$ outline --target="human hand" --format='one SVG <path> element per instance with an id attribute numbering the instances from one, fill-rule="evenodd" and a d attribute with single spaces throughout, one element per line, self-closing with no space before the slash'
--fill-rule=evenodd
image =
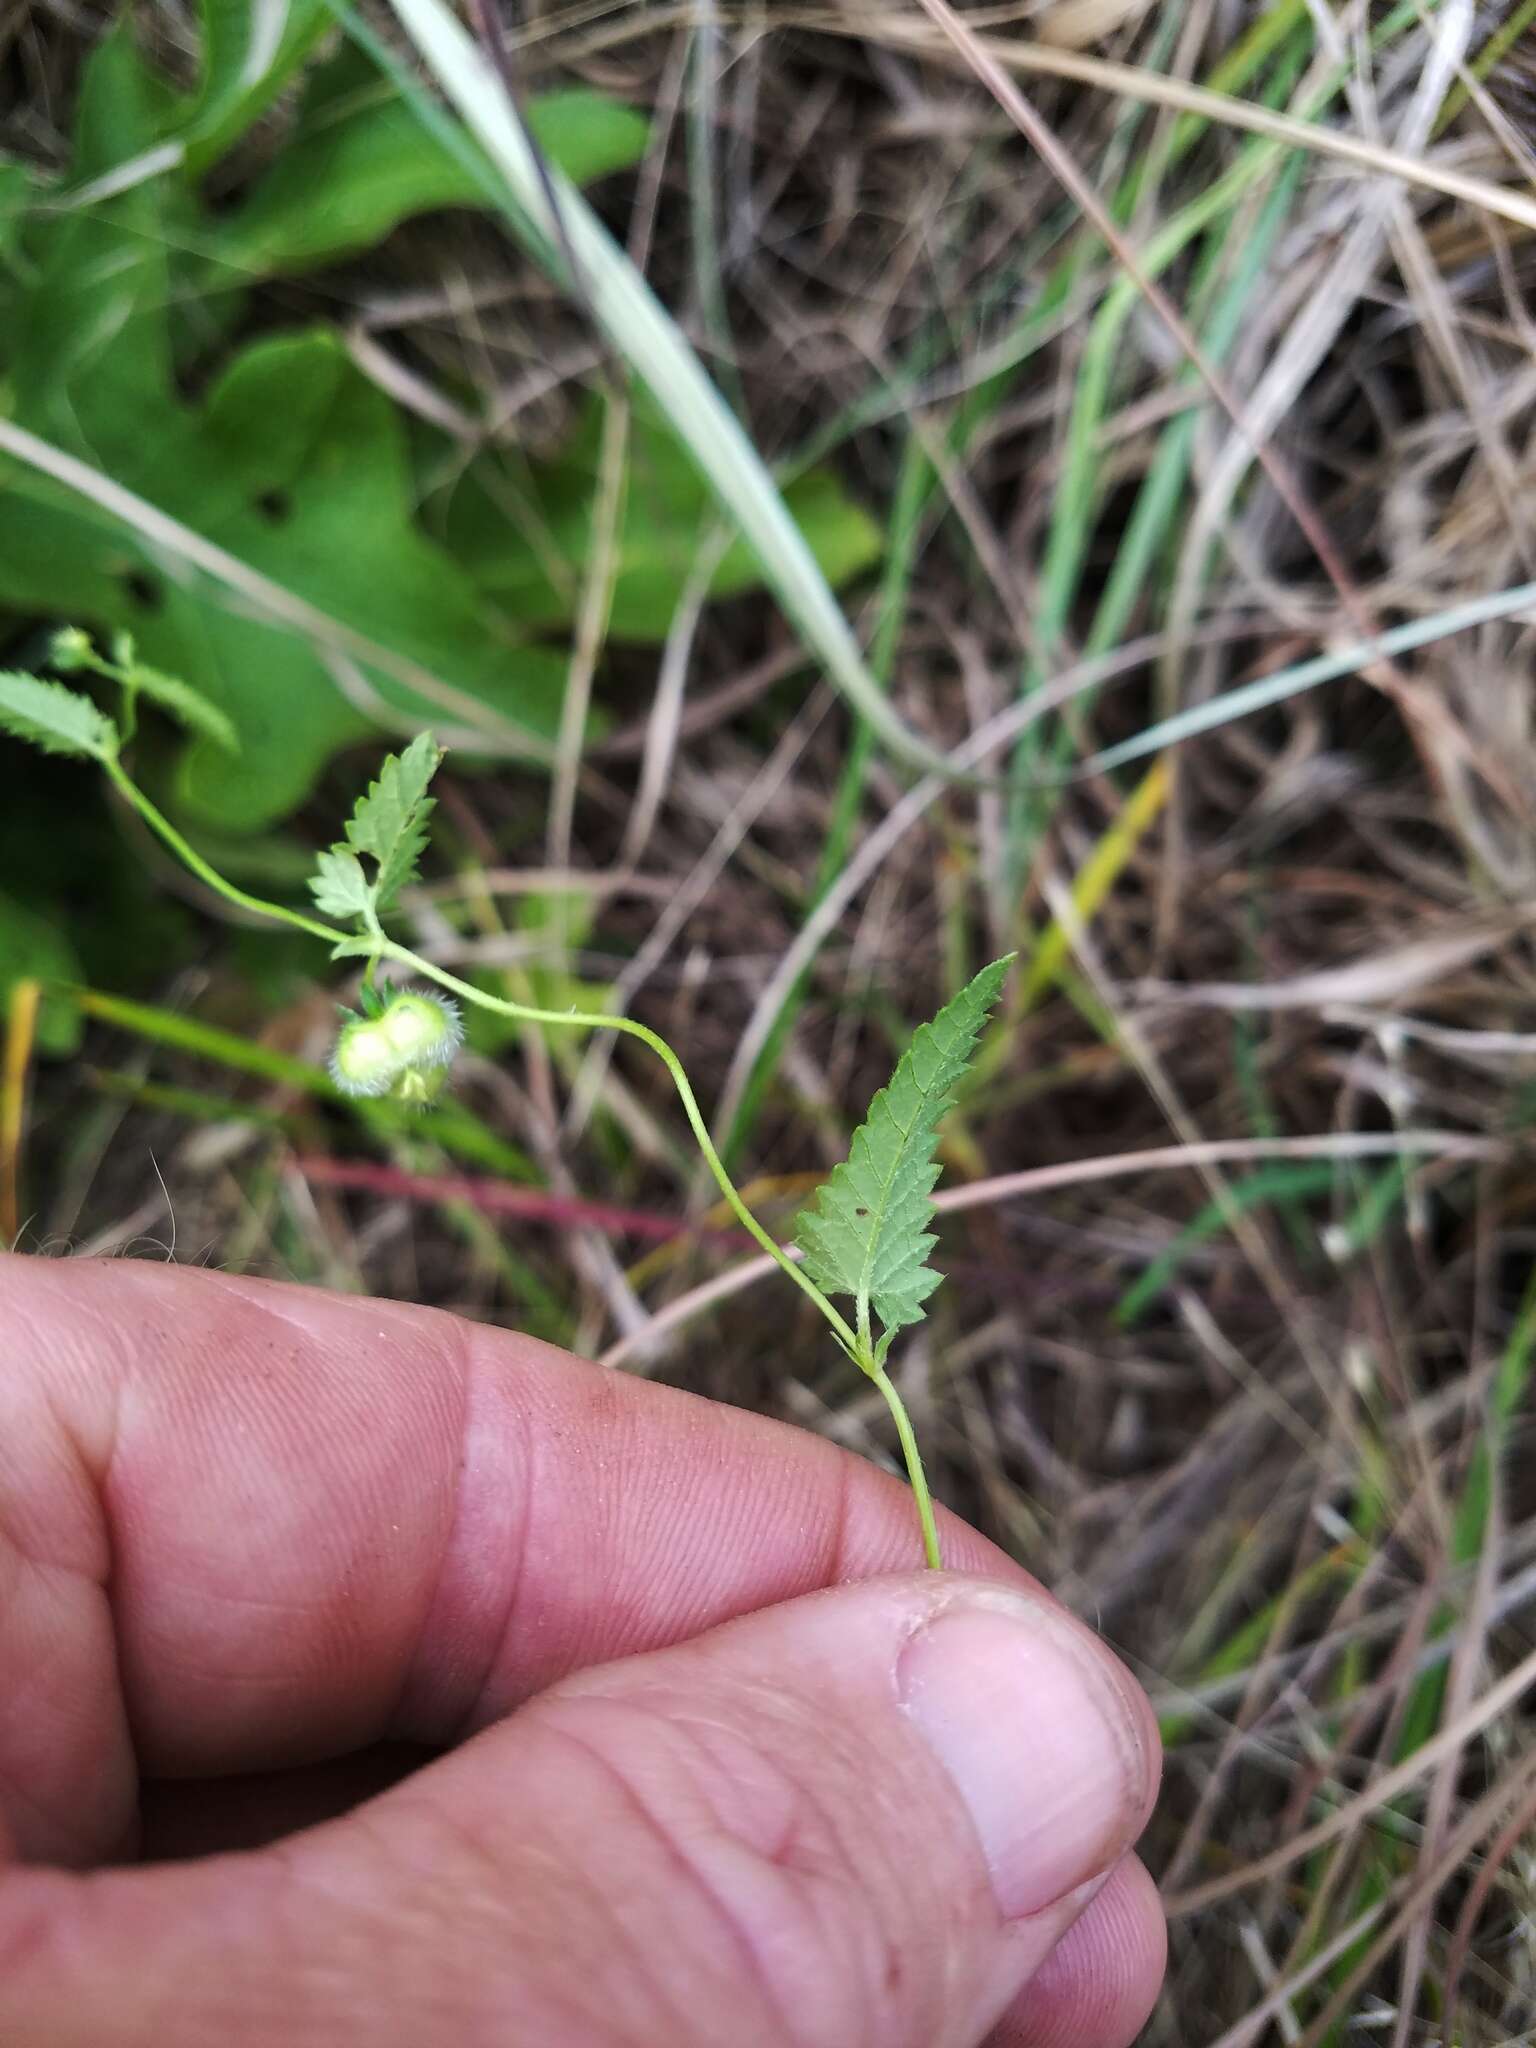
<path id="1" fill-rule="evenodd" d="M 946 1574 L 913 1573 L 911 1500 L 898 1482 L 812 1436 L 429 1311 L 163 1267 L 0 1258 L 0 2043 L 17 2048 L 703 2048 L 1121 2048 L 1141 2025 L 1162 1969 L 1162 1924 L 1149 1878 L 1129 1853 L 1156 1788 L 1156 1732 L 1146 1701 L 1105 1649 L 987 1542 L 946 1518 Z"/>

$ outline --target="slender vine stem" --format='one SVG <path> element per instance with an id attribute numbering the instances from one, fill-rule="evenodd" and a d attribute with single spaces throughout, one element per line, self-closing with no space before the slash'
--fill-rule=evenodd
<path id="1" fill-rule="evenodd" d="M 634 1019 L 616 1015 L 545 1009 L 494 996 L 384 935 L 375 918 L 367 936 L 373 940 L 365 966 L 365 982 L 370 988 L 378 962 L 386 958 L 478 1007 L 521 1022 L 584 1030 L 613 1030 L 641 1041 L 659 1058 L 669 1074 L 700 1152 L 734 1216 L 818 1309 L 849 1354 L 878 1387 L 892 1413 L 919 1517 L 926 1562 L 932 1569 L 942 1568 L 942 1558 L 932 1502 L 916 1438 L 903 1399 L 876 1358 L 867 1296 L 859 1298 L 855 1329 L 753 1214 L 736 1187 L 716 1149 L 685 1070 L 671 1046 L 653 1030 Z M 224 878 L 196 850 L 126 772 L 114 750 L 99 757 L 112 785 L 192 874 L 223 899 L 247 911 L 287 925 L 336 947 L 353 937 L 299 911 L 251 895 Z"/>
<path id="2" fill-rule="evenodd" d="M 942 1569 L 942 1556 L 932 1501 L 916 1437 L 903 1399 L 882 1367 L 876 1364 L 871 1356 L 859 1361 L 884 1396 L 896 1426 L 921 1526 L 926 1564 L 934 1570 Z"/>
<path id="3" fill-rule="evenodd" d="M 114 752 L 98 756 L 111 783 L 195 877 L 227 901 L 243 909 L 286 924 L 335 946 L 349 936 L 304 914 L 248 894 L 219 874 L 191 845 L 141 789 L 123 767 Z"/>
<path id="4" fill-rule="evenodd" d="M 634 1019 L 610 1014 L 544 1009 L 494 997 L 393 941 L 385 941 L 381 955 L 411 968 L 463 999 L 516 1020 L 576 1028 L 614 1030 L 642 1041 L 666 1066 L 701 1154 L 734 1215 L 818 1309 L 852 1355 L 859 1356 L 856 1334 L 826 1296 L 753 1215 L 736 1188 L 718 1154 L 682 1064 L 667 1041 Z"/>
<path id="5" fill-rule="evenodd" d="M 374 930 L 377 946 L 370 952 L 366 976 L 370 983 L 375 962 L 385 957 L 438 984 L 467 1002 L 518 1021 L 589 1030 L 611 1029 L 643 1041 L 666 1066 L 699 1149 L 734 1216 L 819 1310 L 850 1353 L 864 1363 L 855 1333 L 831 1302 L 750 1211 L 719 1157 L 682 1064 L 666 1040 L 636 1020 L 613 1015 L 544 1009 L 493 996 Z M 105 753 L 101 763 L 113 785 L 193 875 L 233 905 L 287 924 L 334 946 L 352 937 L 307 915 L 248 894 L 219 874 L 192 846 L 127 773 L 115 753 Z"/>
<path id="6" fill-rule="evenodd" d="M 328 945 L 333 960 L 361 960 L 359 1014 L 342 1011 L 331 1071 L 345 1094 L 385 1096 L 423 1106 L 436 1098 L 463 1035 L 456 1009 L 420 988 L 378 992 L 375 976 L 386 961 L 476 1007 L 519 1023 L 588 1032 L 613 1031 L 642 1042 L 666 1068 L 698 1149 L 735 1219 L 818 1311 L 850 1358 L 878 1386 L 894 1420 L 918 1513 L 927 1564 L 938 1570 L 942 1562 L 934 1511 L 915 1435 L 904 1402 L 883 1367 L 891 1339 L 939 1278 L 921 1263 L 928 1237 L 897 1249 L 890 1288 L 872 1302 L 869 1249 L 853 1230 L 863 1263 L 850 1266 L 840 1242 L 825 1243 L 826 1215 L 803 1216 L 798 1249 L 781 1245 L 749 1208 L 717 1150 L 682 1062 L 659 1033 L 629 1016 L 545 1007 L 493 995 L 388 936 L 381 919 L 412 874 L 426 840 L 427 788 L 443 753 L 427 732 L 388 760 L 346 824 L 344 838 L 320 857 L 311 885 L 319 910 L 356 928 L 348 929 L 241 889 L 205 858 L 135 780 L 121 758 L 125 731 L 132 736 L 141 687 L 217 737 L 229 723 L 177 679 L 134 665 L 131 642 L 121 636 L 110 663 L 95 653 L 85 633 L 70 628 L 54 638 L 55 666 L 86 670 L 119 685 L 122 725 L 103 715 L 88 697 L 31 676 L 0 677 L 0 726 L 49 750 L 94 758 L 117 796 L 195 879 L 221 900 L 261 920 L 285 926 Z M 1012 955 L 983 969 L 926 1030 L 939 1051 L 927 1083 L 911 1079 L 916 1054 L 899 1062 L 890 1090 L 914 1095 L 917 1106 L 899 1132 L 897 1166 L 920 1138 L 931 1158 L 943 1103 L 938 1089 L 963 1071 Z M 866 1138 L 859 1132 L 847 1168 L 839 1168 L 818 1199 L 840 1197 Z M 832 1303 L 826 1290 L 855 1297 L 851 1323 Z M 872 1323 L 876 1309 L 883 1327 L 877 1343 Z M 853 1214 L 867 1220 L 872 1208 L 855 1205 Z"/>

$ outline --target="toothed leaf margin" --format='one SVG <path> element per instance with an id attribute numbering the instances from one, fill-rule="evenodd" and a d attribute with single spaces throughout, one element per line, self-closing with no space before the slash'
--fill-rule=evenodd
<path id="1" fill-rule="evenodd" d="M 926 1302 L 942 1277 L 925 1262 L 936 1240 L 929 1228 L 934 1212 L 931 1196 L 940 1171 L 936 1157 L 938 1126 L 973 1056 L 979 1035 L 997 998 L 1013 955 L 985 967 L 931 1022 L 919 1027 L 888 1083 L 874 1098 L 865 1122 L 854 1135 L 848 1159 L 837 1167 L 796 1221 L 796 1236 L 808 1275 L 827 1294 L 849 1294 L 873 1307 L 883 1326 L 882 1354 L 892 1332 L 922 1320 Z"/>

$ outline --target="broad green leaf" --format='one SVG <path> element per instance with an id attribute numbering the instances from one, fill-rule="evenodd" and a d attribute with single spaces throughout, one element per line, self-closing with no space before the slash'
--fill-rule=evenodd
<path id="1" fill-rule="evenodd" d="M 387 756 L 378 777 L 358 801 L 344 831 L 348 844 L 358 852 L 370 855 L 377 865 L 373 904 L 380 912 L 388 907 L 402 886 L 416 875 L 418 858 L 428 842 L 426 821 L 435 803 L 426 793 L 443 755 L 431 734 L 423 731 L 401 755 Z"/>
<path id="2" fill-rule="evenodd" d="M 48 438 L 66 437 L 110 468 L 119 449 L 131 448 L 147 407 L 154 406 L 171 381 L 165 308 L 168 292 L 167 247 L 182 223 L 172 182 L 163 176 L 80 210 L 41 208 L 25 235 L 30 283 L 17 311 L 15 352 L 5 367 L 14 385 L 14 415 Z M 168 90 L 139 58 L 131 22 L 124 15 L 92 49 L 83 70 L 77 102 L 70 185 L 87 184 L 151 150 L 161 139 L 174 102 Z"/>
<path id="3" fill-rule="evenodd" d="M 0 603 L 92 622 L 99 629 L 129 628 L 154 665 L 189 676 L 232 719 L 242 747 L 238 762 L 210 743 L 195 738 L 182 757 L 177 777 L 184 804 L 196 813 L 195 822 L 232 835 L 258 831 L 302 803 L 331 754 L 378 731 L 376 720 L 346 701 L 306 640 L 225 604 L 219 592 L 204 583 L 171 582 L 159 561 L 132 534 L 63 493 L 38 486 L 15 471 L 0 470 Z"/>
<path id="4" fill-rule="evenodd" d="M 323 914 L 341 918 L 362 917 L 369 911 L 374 901 L 374 891 L 355 853 L 344 847 L 336 846 L 316 854 L 316 871 L 309 884 L 317 906 Z"/>
<path id="5" fill-rule="evenodd" d="M 0 672 L 0 731 L 32 744 L 45 752 L 104 760 L 116 751 L 119 736 L 111 719 L 102 714 L 90 699 L 57 683 L 24 674 Z"/>
<path id="6" fill-rule="evenodd" d="M 422 694 L 365 661 L 342 660 L 143 541 L 137 532 L 17 465 L 0 461 L 0 605 L 78 620 L 100 635 L 131 630 L 153 670 L 184 683 L 209 706 L 175 767 L 180 803 L 190 823 L 235 835 L 261 830 L 301 803 L 337 750 L 376 733 L 447 724 L 461 740 L 480 718 L 494 731 L 493 751 L 544 759 L 557 729 L 567 663 L 558 647 L 530 644 L 512 605 L 495 602 L 417 523 L 420 499 L 404 417 L 326 330 L 268 335 L 228 358 L 224 351 L 242 299 L 219 239 L 248 209 L 207 207 L 200 173 L 309 56 L 331 19 L 326 0 L 200 0 L 205 69 L 193 94 L 176 92 L 142 57 L 134 21 L 123 14 L 89 54 L 81 77 L 74 158 L 54 194 L 3 230 L 15 260 L 0 270 L 0 350 L 9 416 L 226 550 L 253 570 L 443 685 Z M 270 267 L 354 247 L 421 206 L 465 199 L 462 163 L 454 194 L 422 178 L 407 192 L 377 153 L 356 167 L 322 236 L 333 183 L 297 180 L 283 209 L 288 225 L 267 250 Z M 632 160 L 646 137 L 641 117 L 592 93 L 537 102 L 532 121 L 555 162 L 579 179 Z M 364 118 L 402 109 L 353 51 L 353 106 L 341 109 L 311 81 L 306 98 L 355 143 Z M 68 194 L 145 161 L 169 139 L 189 144 L 189 157 L 73 209 Z M 413 119 L 405 158 L 421 173 L 423 131 Z M 427 137 L 427 156 L 455 162 L 441 139 Z M 305 114 L 291 143 L 295 155 L 308 146 Z M 314 74 L 346 82 L 339 58 Z M 0 198 L 17 202 L 27 189 L 11 178 Z"/>
<path id="7" fill-rule="evenodd" d="M 151 699 L 182 726 L 203 736 L 228 753 L 239 753 L 239 739 L 232 721 L 204 696 L 181 679 L 135 661 L 130 670 L 132 686 Z"/>
<path id="8" fill-rule="evenodd" d="M 650 140 L 650 123 L 642 114 L 622 101 L 588 88 L 570 87 L 531 96 L 526 111 L 530 132 L 552 166 L 579 187 L 637 164 L 643 157 Z"/>
<path id="9" fill-rule="evenodd" d="M 458 155 L 426 128 L 360 49 L 349 43 L 309 79 L 293 135 L 242 204 L 218 222 L 215 248 L 221 259 L 252 275 L 298 272 L 372 246 L 408 217 L 446 208 L 486 207 L 496 176 L 472 143 Z M 648 122 L 631 108 L 590 90 L 571 90 L 542 95 L 529 104 L 529 124 L 552 163 L 579 184 L 637 162 L 648 143 Z"/>
<path id="10" fill-rule="evenodd" d="M 136 160 L 165 138 L 179 111 L 176 94 L 166 79 L 142 59 L 134 24 L 126 11 L 120 13 L 86 55 L 74 107 L 73 132 L 74 149 L 66 187 L 92 183 Z"/>
<path id="11" fill-rule="evenodd" d="M 925 1302 L 942 1277 L 925 1263 L 936 1240 L 928 1228 L 934 1212 L 931 1196 L 939 1171 L 936 1155 L 939 1122 L 972 1058 L 979 1033 L 996 1000 L 1012 954 L 982 970 L 931 1022 L 919 1027 L 887 1086 L 876 1095 L 865 1122 L 854 1135 L 849 1156 L 820 1188 L 813 1204 L 797 1218 L 796 1235 L 809 1276 L 827 1294 L 849 1294 L 878 1314 L 887 1341 L 893 1331 L 921 1320 Z"/>
<path id="12" fill-rule="evenodd" d="M 509 742 L 524 730 L 535 758 L 555 735 L 565 677 L 565 662 L 554 650 L 525 644 L 446 551 L 427 539 L 415 522 L 415 490 L 401 417 L 389 399 L 356 370 L 339 339 L 323 329 L 255 341 L 223 372 L 196 411 L 167 393 L 138 412 L 140 431 L 113 470 L 119 480 L 329 616 L 383 644 L 497 714 Z M 335 672 L 305 637 L 267 622 L 202 578 L 170 576 L 161 554 L 142 545 L 131 530 L 14 466 L 0 462 L 0 602 L 132 633 L 144 660 L 186 680 L 229 718 L 241 744 L 238 759 L 199 737 L 184 755 L 177 784 L 194 820 L 224 832 L 258 831 L 297 807 L 333 753 L 389 724 L 408 729 L 453 716 L 391 676 L 359 662 Z"/>
<path id="13" fill-rule="evenodd" d="M 564 627 L 573 621 L 591 552 L 600 440 L 599 408 L 587 409 L 571 441 L 555 460 L 530 469 L 490 453 L 478 459 L 437 512 L 448 548 L 485 591 L 530 627 Z M 609 627 L 615 637 L 649 644 L 665 640 L 706 539 L 719 524 L 719 515 L 695 465 L 667 425 L 643 397 L 634 406 L 629 461 Z M 881 532 L 829 470 L 813 470 L 786 485 L 783 500 L 823 573 L 834 586 L 847 582 L 879 559 Z M 710 584 L 710 596 L 723 599 L 762 586 L 762 569 L 750 548 L 738 539 L 725 553 Z"/>

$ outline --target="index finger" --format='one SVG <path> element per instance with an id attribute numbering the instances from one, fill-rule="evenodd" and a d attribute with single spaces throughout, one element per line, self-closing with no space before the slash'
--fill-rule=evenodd
<path id="1" fill-rule="evenodd" d="M 411 1307 L 161 1266 L 1 1257 L 0 1266 L 0 1669 L 17 1676 L 0 1697 L 0 1805 L 26 1854 L 82 1861 L 108 1852 L 131 1826 L 136 1776 L 234 1772 L 315 1759 L 396 1735 L 438 1744 L 454 1740 L 575 1668 L 679 1640 L 729 1617 L 844 1579 L 914 1564 L 917 1533 L 905 1486 L 811 1434 L 589 1364 L 535 1341 Z M 945 1552 L 964 1571 L 1023 1576 L 994 1546 L 949 1518 Z"/>

